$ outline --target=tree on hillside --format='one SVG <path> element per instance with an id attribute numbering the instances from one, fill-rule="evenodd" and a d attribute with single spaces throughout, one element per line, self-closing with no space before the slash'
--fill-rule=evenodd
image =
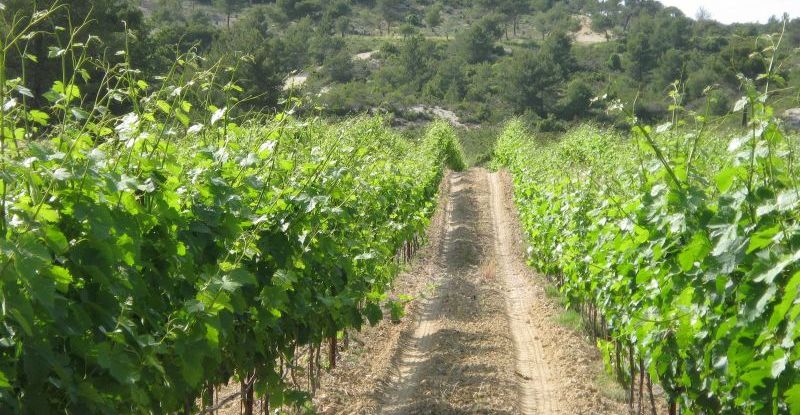
<path id="1" fill-rule="evenodd" d="M 335 23 L 336 31 L 340 33 L 343 38 L 350 31 L 352 27 L 351 22 L 348 16 L 341 16 L 336 19 Z"/>
<path id="2" fill-rule="evenodd" d="M 161 24 L 168 24 L 174 22 L 185 22 L 186 18 L 183 8 L 183 0 L 157 0 L 154 6 L 151 17 L 152 20 Z"/>
<path id="3" fill-rule="evenodd" d="M 629 76 L 636 81 L 642 82 L 645 78 L 656 62 L 656 58 L 650 42 L 650 31 L 652 30 L 653 22 L 649 17 L 643 16 L 637 20 L 635 24 L 630 29 L 626 39 L 625 66 Z"/>
<path id="4" fill-rule="evenodd" d="M 278 7 L 288 18 L 293 20 L 312 15 L 321 11 L 321 6 L 319 2 L 315 0 L 277 0 L 276 4 Z M 330 23 L 340 13 L 347 13 L 347 4 L 335 3 L 329 5 L 329 13 L 325 13 Z"/>
<path id="5" fill-rule="evenodd" d="M 501 16 L 504 26 L 505 38 L 509 39 L 508 28 L 509 24 L 513 27 L 513 31 L 516 36 L 519 18 L 523 14 L 531 8 L 531 4 L 529 0 L 474 0 L 473 9 L 477 16 L 496 15 Z"/>
<path id="6" fill-rule="evenodd" d="M 399 33 L 404 37 L 402 38 L 407 39 L 411 36 L 412 36 L 418 32 L 417 28 L 413 25 L 409 23 L 403 23 L 399 28 Z"/>
<path id="7" fill-rule="evenodd" d="M 507 20 L 511 22 L 514 36 L 516 36 L 521 15 L 522 16 L 530 11 L 531 3 L 526 0 L 499 0 L 499 10 Z"/>
<path id="8" fill-rule="evenodd" d="M 229 30 L 230 28 L 232 15 L 239 11 L 244 4 L 246 0 L 215 0 L 215 6 L 220 10 L 226 15 L 226 25 Z"/>
<path id="9" fill-rule="evenodd" d="M 589 84 L 582 79 L 578 78 L 573 80 L 568 83 L 563 97 L 558 101 L 558 107 L 561 118 L 567 120 L 574 120 L 584 116 L 590 111 L 591 100 L 595 95 Z"/>
<path id="10" fill-rule="evenodd" d="M 263 8 L 251 8 L 233 24 L 230 30 L 222 31 L 207 55 L 211 64 L 221 61 L 228 63 L 239 61 L 234 75 L 238 83 L 246 92 L 257 96 L 247 102 L 246 107 L 259 109 L 275 107 L 280 94 L 283 76 L 289 71 L 281 43 L 277 38 L 271 35 L 263 24 L 265 18 Z"/>
<path id="11" fill-rule="evenodd" d="M 531 0 L 531 7 L 536 11 L 542 13 L 548 11 L 557 2 L 554 0 Z"/>
<path id="12" fill-rule="evenodd" d="M 345 50 L 341 50 L 332 54 L 325 59 L 322 72 L 331 80 L 338 83 L 345 83 L 351 81 L 354 75 L 352 56 Z"/>
<path id="13" fill-rule="evenodd" d="M 438 61 L 432 78 L 425 87 L 425 91 L 426 96 L 442 99 L 451 104 L 458 104 L 463 100 L 466 93 L 467 83 L 464 68 L 469 65 L 459 57 L 454 54 L 448 54 L 447 58 L 441 61 Z"/>
<path id="14" fill-rule="evenodd" d="M 606 15 L 602 14 L 597 14 L 592 16 L 591 21 L 591 28 L 594 32 L 607 34 L 606 35 L 608 39 L 608 31 L 613 28 L 614 22 L 612 18 Z"/>
<path id="15" fill-rule="evenodd" d="M 436 27 L 442 24 L 442 19 L 441 15 L 443 8 L 440 3 L 436 3 L 436 4 L 428 8 L 425 15 L 425 22 L 428 27 L 432 32 L 436 33 Z"/>
<path id="16" fill-rule="evenodd" d="M 390 34 L 392 24 L 399 21 L 401 18 L 401 6 L 397 0 L 378 0 L 376 6 L 378 12 L 381 16 L 382 19 L 386 24 L 387 31 L 386 29 L 387 34 Z"/>
<path id="17" fill-rule="evenodd" d="M 691 35 L 692 23 L 679 9 L 673 7 L 669 7 L 658 12 L 653 18 L 653 26 L 649 28 L 650 42 L 654 50 L 661 54 L 670 49 L 685 49 L 689 47 Z"/>
<path id="18" fill-rule="evenodd" d="M 280 48 L 282 49 L 279 55 L 285 63 L 286 68 L 290 70 L 300 70 L 311 64 L 314 57 L 312 56 L 311 49 L 312 38 L 314 37 L 315 31 L 314 25 L 310 18 L 306 17 L 299 20 L 285 29 L 280 38 Z"/>
<path id="19" fill-rule="evenodd" d="M 564 4 L 558 3 L 545 12 L 540 13 L 535 16 L 535 21 L 542 35 L 543 39 L 549 34 L 554 31 L 563 31 L 576 32 L 580 29 L 581 25 L 579 20 L 573 16 Z"/>
<path id="20" fill-rule="evenodd" d="M 591 19 L 591 27 L 595 32 L 604 33 L 608 36 L 608 32 L 618 25 L 622 26 L 621 17 L 623 14 L 624 7 L 621 3 L 621 0 L 606 0 L 602 2 L 593 2 L 586 11 Z"/>
<path id="21" fill-rule="evenodd" d="M 347 0 L 337 0 L 325 8 L 325 13 L 330 15 L 335 18 L 350 15 L 352 12 L 352 8 L 350 4 Z"/>
<path id="22" fill-rule="evenodd" d="M 105 55 L 113 62 L 118 62 L 127 56 L 115 55 L 118 50 L 124 50 L 127 40 L 130 54 L 129 58 L 134 62 L 147 62 L 149 34 L 145 28 L 143 12 L 133 3 L 128 1 L 112 0 L 76 1 L 38 0 L 2 0 L 5 9 L 1 12 L 5 17 L 5 24 L 10 24 L 12 19 L 17 22 L 17 27 L 24 27 L 30 20 L 34 12 L 48 10 L 54 6 L 66 4 L 70 7 L 60 7 L 44 22 L 38 26 L 39 35 L 31 37 L 26 46 L 26 54 L 32 57 L 25 64 L 25 86 L 31 90 L 34 102 L 52 87 L 54 80 L 62 80 L 62 68 L 72 72 L 73 60 L 66 50 L 53 50 L 48 47 L 73 47 L 79 53 L 80 46 L 74 45 L 66 46 L 72 33 L 55 28 L 72 28 L 86 22 L 81 32 L 75 34 L 73 42 L 85 45 L 90 58 L 102 59 Z M 22 76 L 22 63 L 16 50 L 10 50 L 6 58 L 5 67 L 8 79 Z M 90 77 L 80 88 L 84 95 L 93 96 L 98 90 L 104 74 L 97 74 L 91 68 L 84 74 Z M 0 26 L 0 32 L 8 31 L 8 26 Z"/>
<path id="23" fill-rule="evenodd" d="M 158 74 L 167 72 L 174 63 L 176 52 L 185 53 L 192 49 L 201 54 L 206 54 L 219 35 L 220 29 L 212 22 L 211 17 L 207 12 L 198 10 L 183 21 L 177 22 L 173 20 L 153 20 L 156 29 L 149 35 L 148 42 L 149 46 L 147 67 L 148 73 Z"/>
<path id="24" fill-rule="evenodd" d="M 577 62 L 572 50 L 572 40 L 569 35 L 561 31 L 556 31 L 549 34 L 541 46 L 540 55 L 547 57 L 550 60 L 558 67 L 562 77 L 567 78 L 577 68 Z"/>
<path id="25" fill-rule="evenodd" d="M 412 84 L 417 88 L 421 87 L 427 81 L 426 77 L 429 71 L 433 52 L 433 44 L 425 39 L 423 35 L 410 35 L 404 42 L 400 49 L 398 57 L 398 62 L 402 71 L 404 84 Z"/>
<path id="26" fill-rule="evenodd" d="M 705 21 L 712 20 L 712 15 L 708 9 L 702 6 L 700 6 L 697 11 L 695 15 L 696 20 L 699 21 Z"/>
<path id="27" fill-rule="evenodd" d="M 786 34 L 787 44 L 800 45 L 800 18 L 796 18 L 787 24 Z"/>
<path id="28" fill-rule="evenodd" d="M 514 56 L 501 62 L 498 71 L 498 79 L 502 97 L 513 107 L 515 114 L 522 114 L 531 110 L 541 117 L 545 117 L 549 109 L 547 104 L 557 102 L 557 90 L 561 82 L 561 77 L 559 73 L 559 67 L 551 59 L 543 59 L 542 55 L 529 50 L 519 50 Z"/>
<path id="29" fill-rule="evenodd" d="M 654 78 L 658 85 L 668 85 L 675 81 L 685 81 L 685 70 L 684 66 L 685 56 L 679 51 L 675 49 L 669 49 L 660 57 L 654 71 Z"/>
<path id="30" fill-rule="evenodd" d="M 497 18 L 494 16 L 489 16 L 482 19 L 473 25 L 467 30 L 458 35 L 451 47 L 455 49 L 455 53 L 462 57 L 467 63 L 478 63 L 490 60 L 493 54 L 495 47 L 495 43 L 499 40 L 503 33 Z"/>

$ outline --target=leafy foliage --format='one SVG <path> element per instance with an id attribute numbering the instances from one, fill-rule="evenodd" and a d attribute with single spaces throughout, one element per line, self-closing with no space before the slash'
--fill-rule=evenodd
<path id="1" fill-rule="evenodd" d="M 229 80 L 237 68 L 218 65 L 204 71 L 199 56 L 183 55 L 157 88 L 151 86 L 127 63 L 103 68 L 110 91 L 92 98 L 81 91 L 79 76 L 56 82 L 43 98 L 50 104 L 36 109 L 23 103 L 29 92 L 22 77 L 2 82 L 0 214 L 0 413 L 174 413 L 192 406 L 205 388 L 232 378 L 255 379 L 254 390 L 277 406 L 304 399 L 286 384 L 279 361 L 292 361 L 298 345 L 316 345 L 342 331 L 380 320 L 385 290 L 397 271 L 396 253 L 426 227 L 445 167 L 460 168 L 464 162 L 453 130 L 444 122 L 434 123 L 423 137 L 412 142 L 384 127 L 380 118 L 356 118 L 340 124 L 295 119 L 290 112 L 297 102 L 287 102 L 287 111 L 270 116 L 248 114 L 247 118 L 236 118 L 241 87 Z M 118 117 L 108 108 L 131 108 Z"/>
<path id="2" fill-rule="evenodd" d="M 774 19 L 765 24 L 722 25 L 711 20 L 695 21 L 656 1 L 444 0 L 148 0 L 60 0 L 5 0 L 6 9 L 0 27 L 28 21 L 37 10 L 46 10 L 54 4 L 66 5 L 36 28 L 47 34 L 20 49 L 29 59 L 10 56 L 6 64 L 12 77 L 28 75 L 27 87 L 40 98 L 59 77 L 64 63 L 71 70 L 75 62 L 49 59 L 49 54 L 64 54 L 75 29 L 96 36 L 87 41 L 86 58 L 119 62 L 125 58 L 115 53 L 124 49 L 149 79 L 170 71 L 176 53 L 195 52 L 207 58 L 204 69 L 220 61 L 238 62 L 236 78 L 250 99 L 239 108 L 280 111 L 282 97 L 302 93 L 307 106 L 297 110 L 332 115 L 350 115 L 378 107 L 401 115 L 412 105 L 440 106 L 456 112 L 462 120 L 472 123 L 502 123 L 510 113 L 530 117 L 539 126 L 562 125 L 577 118 L 620 123 L 599 111 L 585 110 L 581 94 L 640 102 L 639 117 L 656 124 L 670 115 L 663 94 L 677 80 L 685 91 L 683 104 L 697 109 L 705 105 L 709 85 L 720 103 L 729 103 L 742 93 L 737 73 L 753 78 L 765 70 L 763 38 L 772 33 L 785 31 L 787 46 L 800 37 L 800 18 L 783 23 Z M 779 110 L 797 106 L 798 62 L 790 57 L 792 47 L 781 49 L 781 76 L 788 81 Z M 378 50 L 384 41 L 395 48 L 413 52 L 413 60 L 390 54 L 373 55 L 352 65 L 345 57 Z M 311 75 L 303 87 L 283 91 L 284 81 L 295 72 Z M 511 81 L 533 75 L 542 75 L 523 85 L 545 84 L 547 88 L 508 89 Z M 88 71 L 87 93 L 103 88 L 102 72 Z M 515 78 L 509 70 L 534 56 L 536 67 Z M 590 25 L 600 37 L 579 34 Z M 715 112 L 722 113 L 730 109 L 720 104 Z"/>
<path id="3" fill-rule="evenodd" d="M 798 328 L 800 285 L 797 179 L 796 152 L 798 139 L 787 137 L 765 103 L 767 94 L 756 94 L 753 84 L 746 81 L 749 93 L 738 108 L 748 107 L 752 119 L 743 135 L 728 137 L 707 137 L 704 127 L 688 129 L 670 123 L 655 129 L 638 125 L 630 138 L 592 127 L 577 128 L 555 144 L 531 140 L 519 121 L 508 124 L 498 143 L 495 162 L 509 169 L 514 177 L 516 200 L 529 241 L 532 265 L 554 277 L 571 303 L 596 307 L 611 336 L 600 340 L 603 349 L 631 350 L 642 359 L 647 372 L 663 386 L 671 400 L 684 408 L 684 413 L 799 413 L 800 352 Z"/>

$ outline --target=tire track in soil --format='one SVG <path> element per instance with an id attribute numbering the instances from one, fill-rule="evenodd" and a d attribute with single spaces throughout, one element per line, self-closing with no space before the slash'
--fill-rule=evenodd
<path id="1" fill-rule="evenodd" d="M 512 247 L 508 214 L 503 205 L 502 183 L 497 173 L 491 173 L 489 177 L 490 202 L 494 228 L 494 247 L 499 273 L 506 287 L 506 306 L 516 353 L 516 373 L 520 378 L 520 411 L 525 414 L 550 414 L 559 412 L 559 401 L 555 395 L 556 387 L 551 380 L 553 375 L 544 357 L 544 350 L 535 330 L 532 326 L 530 312 L 534 294 L 530 282 L 521 274 L 514 270 L 512 265 L 520 261 Z"/>
<path id="2" fill-rule="evenodd" d="M 382 405 L 380 401 L 397 384 L 392 379 L 397 377 L 400 352 L 408 348 L 419 317 L 436 292 L 436 280 L 440 274 L 438 263 L 444 250 L 447 227 L 451 206 L 451 192 L 452 172 L 447 172 L 439 188 L 438 205 L 427 232 L 427 242 L 415 256 L 410 269 L 400 273 L 393 283 L 388 295 L 393 298 L 401 294 L 411 295 L 414 299 L 406 307 L 406 317 L 396 324 L 384 319 L 375 326 L 366 326 L 360 331 L 351 331 L 351 348 L 341 351 L 341 359 L 336 369 L 324 375 L 323 387 L 315 399 L 315 408 L 321 415 L 346 414 L 373 415 L 380 412 Z"/>
<path id="3" fill-rule="evenodd" d="M 502 301 L 501 284 L 480 268 L 489 252 L 484 252 L 491 237 L 490 218 L 484 208 L 487 202 L 485 174 L 474 169 L 467 172 L 451 174 L 446 216 L 446 231 L 439 247 L 435 295 L 428 299 L 422 308 L 417 324 L 395 362 L 395 375 L 384 390 L 384 395 L 379 399 L 382 404 L 380 413 L 388 415 L 421 414 L 471 414 L 476 413 L 517 414 L 514 387 L 512 349 Z"/>
<path id="4" fill-rule="evenodd" d="M 507 175 L 477 168 L 461 173 L 448 173 L 442 186 L 439 207 L 429 231 L 430 242 L 414 261 L 412 269 L 398 276 L 395 293 L 406 292 L 416 296 L 401 324 L 391 324 L 386 320 L 353 336 L 359 346 L 342 354 L 342 364 L 327 376 L 315 401 L 321 414 L 381 414 L 390 415 L 423 414 L 587 414 L 607 415 L 628 413 L 625 404 L 611 398 L 596 385 L 602 366 L 601 355 L 583 334 L 559 325 L 556 320 L 564 308 L 545 295 L 543 279 L 527 266 L 524 259 L 524 245 L 511 195 L 512 186 Z"/>
<path id="5" fill-rule="evenodd" d="M 619 391 L 618 386 L 607 381 L 600 385 L 599 380 L 604 376 L 602 358 L 598 349 L 584 333 L 562 326 L 556 322 L 565 309 L 557 300 L 549 298 L 545 291 L 546 279 L 528 266 L 525 260 L 526 245 L 513 201 L 513 182 L 506 172 L 487 174 L 491 196 L 491 208 L 495 230 L 495 248 L 501 268 L 500 272 L 506 285 L 506 302 L 516 350 L 516 362 L 519 378 L 520 408 L 524 414 L 556 414 L 615 415 L 628 413 L 626 403 L 611 397 Z"/>

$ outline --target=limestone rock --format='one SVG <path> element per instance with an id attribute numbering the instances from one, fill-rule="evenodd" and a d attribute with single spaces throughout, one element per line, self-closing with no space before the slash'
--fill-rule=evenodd
<path id="1" fill-rule="evenodd" d="M 800 130 L 800 108 L 791 108 L 793 109 L 786 110 L 783 114 L 783 119 L 788 127 L 796 130 Z"/>

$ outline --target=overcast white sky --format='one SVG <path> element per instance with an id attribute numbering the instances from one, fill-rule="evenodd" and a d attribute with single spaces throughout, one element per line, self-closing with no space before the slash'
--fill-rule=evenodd
<path id="1" fill-rule="evenodd" d="M 678 7 L 688 16 L 694 18 L 697 11 L 701 6 L 710 11 L 712 18 L 723 23 L 742 22 L 766 22 L 771 15 L 776 15 L 780 18 L 787 11 L 792 18 L 800 17 L 800 0 L 659 0 L 665 5 Z"/>

